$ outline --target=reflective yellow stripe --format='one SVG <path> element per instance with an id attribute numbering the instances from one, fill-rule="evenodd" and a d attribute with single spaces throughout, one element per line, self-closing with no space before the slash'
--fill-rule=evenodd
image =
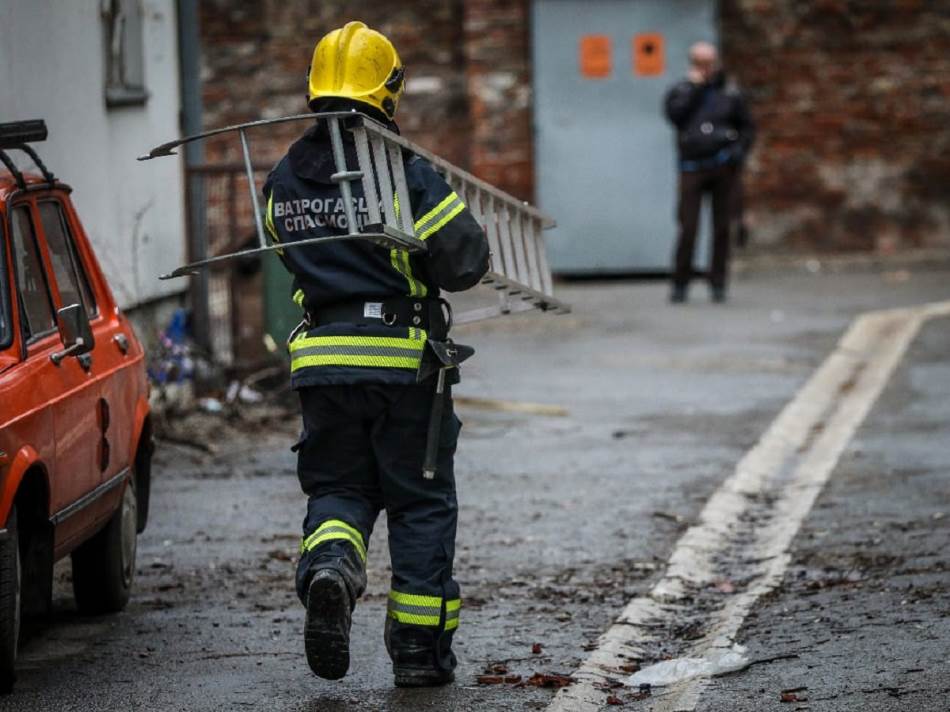
<path id="1" fill-rule="evenodd" d="M 425 285 L 414 277 L 411 269 L 409 251 L 394 248 L 391 252 L 391 262 L 394 269 L 406 278 L 408 287 L 408 296 L 419 297 L 423 297 L 427 295 L 428 291 Z"/>
<path id="2" fill-rule="evenodd" d="M 426 332 L 420 329 L 409 329 L 407 338 L 401 337 L 326 336 L 316 337 L 300 336 L 290 344 L 292 372 L 308 367 L 331 366 L 345 366 L 418 369 L 425 344 Z"/>
<path id="3" fill-rule="evenodd" d="M 341 532 L 328 532 L 316 537 L 311 537 L 302 548 L 302 553 L 310 551 L 326 541 L 335 540 L 344 540 L 349 542 L 354 545 L 361 559 L 365 562 L 366 556 L 365 551 L 359 543 L 351 535 Z"/>
<path id="4" fill-rule="evenodd" d="M 434 627 L 439 627 L 442 623 L 443 600 L 441 597 L 402 593 L 397 591 L 391 591 L 389 596 L 388 611 L 389 617 L 405 624 Z M 445 602 L 445 611 L 444 630 L 452 630 L 458 627 L 461 603 L 460 599 L 452 599 Z"/>
<path id="5" fill-rule="evenodd" d="M 265 226 L 275 243 L 281 243 L 273 221 L 273 191 L 268 197 L 268 199 L 265 214 Z M 279 254 L 283 254 L 282 248 L 275 251 Z"/>
<path id="6" fill-rule="evenodd" d="M 389 597 L 392 601 L 411 606 L 417 606 L 437 608 L 441 608 L 442 602 L 442 598 L 437 596 L 427 596 L 423 595 L 402 593 L 391 589 Z"/>
<path id="7" fill-rule="evenodd" d="M 291 371 L 296 371 L 303 368 L 325 366 L 344 366 L 390 368 L 397 368 L 417 370 L 420 364 L 420 358 L 386 357 L 349 355 L 319 355 L 301 357 L 292 360 Z"/>
<path id="8" fill-rule="evenodd" d="M 408 296 L 416 296 L 423 297 L 427 295 L 427 290 L 426 286 L 415 278 L 412 272 L 409 257 L 409 253 L 405 250 L 393 249 L 391 252 L 391 262 L 395 270 L 401 274 L 406 278 L 408 287 Z M 400 216 L 400 205 L 398 195 L 394 193 L 394 207 L 397 220 Z"/>
<path id="9" fill-rule="evenodd" d="M 293 295 L 292 299 L 296 305 L 303 309 L 304 305 L 303 303 L 305 296 L 303 290 L 298 289 Z"/>
<path id="10" fill-rule="evenodd" d="M 362 534 L 356 529 L 342 520 L 333 519 L 323 522 L 320 527 L 302 541 L 300 551 L 304 553 L 312 550 L 322 543 L 332 540 L 346 540 L 353 544 L 364 563 L 367 555 Z"/>
<path id="11" fill-rule="evenodd" d="M 346 336 L 327 336 L 309 337 L 302 335 L 291 342 L 290 349 L 292 353 L 301 349 L 314 346 L 353 346 L 386 347 L 414 349 L 421 352 L 425 344 L 413 338 L 392 337 Z M 417 330 L 420 334 L 424 335 L 425 331 Z"/>
<path id="12" fill-rule="evenodd" d="M 414 227 L 417 232 L 456 199 L 460 200 L 458 195 L 453 191 L 431 210 L 416 221 Z"/>
<path id="13" fill-rule="evenodd" d="M 442 228 L 456 216 L 466 208 L 461 202 L 440 220 L 417 236 L 417 239 L 424 240 Z"/>
<path id="14" fill-rule="evenodd" d="M 403 612 L 396 610 L 390 610 L 388 613 L 390 617 L 400 622 L 405 624 L 436 627 L 440 625 L 441 617 L 437 616 L 421 615 Z"/>

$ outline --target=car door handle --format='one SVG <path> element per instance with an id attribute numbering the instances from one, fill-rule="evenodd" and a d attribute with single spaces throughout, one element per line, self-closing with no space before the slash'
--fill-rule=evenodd
<path id="1" fill-rule="evenodd" d="M 129 342 L 127 337 L 124 333 L 120 333 L 113 336 L 113 341 L 123 355 L 127 354 L 129 350 Z"/>

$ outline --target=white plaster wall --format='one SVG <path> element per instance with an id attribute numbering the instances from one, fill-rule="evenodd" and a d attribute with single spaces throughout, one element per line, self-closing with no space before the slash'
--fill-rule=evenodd
<path id="1" fill-rule="evenodd" d="M 105 104 L 105 25 L 101 17 L 99 0 L 0 0 L 0 121 L 43 118 L 49 127 L 49 140 L 35 146 L 51 170 L 74 189 L 72 197 L 120 305 L 126 308 L 153 298 L 181 291 L 187 284 L 182 280 L 160 282 L 157 276 L 185 262 L 185 218 L 181 158 L 173 157 L 138 163 L 135 158 L 157 144 L 179 136 L 180 95 L 175 0 L 142 0 L 145 55 L 145 84 L 150 96 L 144 106 L 107 108 Z M 12 155 L 21 167 L 29 161 L 14 151 Z"/>

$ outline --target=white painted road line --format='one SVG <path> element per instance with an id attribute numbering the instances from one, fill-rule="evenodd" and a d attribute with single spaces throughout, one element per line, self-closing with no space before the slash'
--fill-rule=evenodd
<path id="1" fill-rule="evenodd" d="M 576 683 L 560 690 L 548 709 L 554 712 L 586 712 L 605 708 L 608 686 L 629 676 L 620 666 L 650 656 L 652 644 L 675 638 L 669 631 L 676 625 L 696 623 L 704 634 L 678 654 L 700 658 L 713 647 L 729 647 L 756 601 L 779 584 L 788 565 L 790 545 L 850 440 L 883 390 L 923 323 L 930 318 L 950 315 L 950 301 L 916 307 L 867 313 L 856 318 L 837 346 L 708 501 L 695 524 L 686 531 L 673 550 L 665 575 L 647 595 L 631 600 L 612 627 L 600 639 L 597 647 L 574 675 Z M 655 690 L 650 702 L 653 712 L 693 712 L 708 679 L 695 679 L 679 685 Z M 737 589 L 733 595 L 710 594 L 718 581 L 730 580 Z"/>

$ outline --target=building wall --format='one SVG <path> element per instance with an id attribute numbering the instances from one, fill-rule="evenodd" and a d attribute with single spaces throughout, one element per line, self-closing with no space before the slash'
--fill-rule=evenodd
<path id="1" fill-rule="evenodd" d="M 356 18 L 390 36 L 410 71 L 397 119 L 404 134 L 454 162 L 468 164 L 467 140 L 470 132 L 464 68 L 463 7 L 462 0 L 417 0 L 400 3 L 381 3 L 374 0 L 351 0 L 347 2 L 264 0 L 252 3 L 229 0 L 205 0 L 201 5 L 202 71 L 205 125 L 209 128 L 262 118 L 306 112 L 307 73 L 314 45 L 326 32 Z M 250 137 L 256 160 L 270 166 L 279 159 L 302 129 L 299 123 L 254 132 Z M 207 160 L 229 162 L 240 159 L 240 147 L 232 137 L 208 144 Z"/>
<path id="2" fill-rule="evenodd" d="M 789 248 L 852 249 L 889 251 L 907 246 L 950 245 L 950 19 L 945 2 L 918 0 L 863 2 L 840 0 L 721 0 L 721 32 L 725 60 L 749 94 L 760 137 L 749 167 L 748 188 L 756 241 Z"/>
<path id="3" fill-rule="evenodd" d="M 4 0 L 0 5 L 0 121 L 45 118 L 50 138 L 35 148 L 53 172 L 75 190 L 72 197 L 119 303 L 126 308 L 183 290 L 182 281 L 159 282 L 158 275 L 183 263 L 185 255 L 183 195 L 180 160 L 169 158 L 143 163 L 134 160 L 153 146 L 179 135 L 179 78 L 175 0 L 142 0 L 145 56 L 145 82 L 150 95 L 144 107 L 107 108 L 105 104 L 105 26 L 98 2 L 73 2 L 65 0 Z M 19 165 L 28 165 L 27 160 L 12 152 Z"/>
<path id="4" fill-rule="evenodd" d="M 747 90 L 760 135 L 747 170 L 747 202 L 754 244 L 770 250 L 891 250 L 911 246 L 950 245 L 950 201 L 945 200 L 950 173 L 950 22 L 936 1 L 912 0 L 866 3 L 853 0 L 719 0 L 724 61 Z M 408 66 L 407 91 L 398 117 L 405 135 L 525 200 L 534 196 L 530 24 L 530 0 L 407 0 L 394 4 L 363 0 L 265 0 L 259 3 L 207 0 L 202 3 L 203 74 L 206 126 L 304 111 L 305 74 L 313 44 L 325 32 L 357 17 L 391 36 Z M 265 163 L 276 161 L 299 129 L 289 126 L 257 139 Z M 209 159 L 237 159 L 236 146 L 218 146 Z"/>

